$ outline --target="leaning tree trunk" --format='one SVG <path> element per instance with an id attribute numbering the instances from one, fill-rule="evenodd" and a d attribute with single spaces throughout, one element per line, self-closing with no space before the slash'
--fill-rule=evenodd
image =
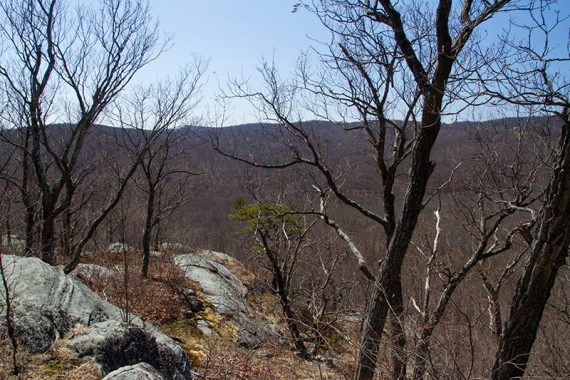
<path id="1" fill-rule="evenodd" d="M 309 355 L 300 333 L 299 329 L 296 322 L 295 316 L 293 312 L 291 307 L 291 303 L 286 293 L 278 289 L 278 296 L 287 325 L 288 328 L 292 336 L 294 346 L 301 356 L 305 358 L 309 358 Z"/>
<path id="2" fill-rule="evenodd" d="M 566 119 L 562 130 L 557 157 L 557 162 L 550 180 L 547 194 L 547 200 L 540 216 L 537 235 L 533 242 L 531 256 L 523 276 L 519 281 L 513 301 L 509 318 L 499 342 L 499 346 L 492 372 L 492 380 L 520 378 L 524 375 L 542 316 L 559 270 L 566 262 L 570 241 L 570 108 L 566 107 L 565 112 Z"/>
<path id="3" fill-rule="evenodd" d="M 433 171 L 435 165 L 430 159 L 431 150 L 439 132 L 441 124 L 439 112 L 442 97 L 436 96 L 429 99 L 430 106 L 426 105 L 422 116 L 423 122 L 413 149 L 412 165 L 409 172 L 410 180 L 406 194 L 401 218 L 395 230 L 389 245 L 387 253 L 375 282 L 364 323 L 357 359 L 357 364 L 353 378 L 357 380 L 372 380 L 376 369 L 379 349 L 387 314 L 392 306 L 397 306 L 398 297 L 396 293 L 401 287 L 401 271 L 404 259 L 423 206 L 423 201 L 428 181 Z"/>
<path id="4" fill-rule="evenodd" d="M 392 348 L 392 380 L 405 380 L 407 371 L 407 361 L 406 342 L 404 312 L 401 284 L 400 282 L 400 288 L 394 290 L 395 297 L 394 298 L 390 315 L 391 336 Z"/>
<path id="5" fill-rule="evenodd" d="M 286 322 L 288 329 L 291 334 L 295 348 L 303 358 L 308 359 L 309 355 L 297 324 L 297 321 L 293 312 L 289 295 L 288 287 L 285 280 L 285 277 L 280 267 L 275 259 L 271 257 L 269 257 L 272 266 L 273 274 L 273 284 L 274 290 L 279 300 Z"/>

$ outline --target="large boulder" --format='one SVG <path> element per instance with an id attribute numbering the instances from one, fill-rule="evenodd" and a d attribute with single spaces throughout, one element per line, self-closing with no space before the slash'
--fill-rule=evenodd
<path id="1" fill-rule="evenodd" d="M 108 320 L 94 325 L 89 329 L 75 334 L 68 339 L 67 346 L 81 358 L 89 358 L 100 366 L 101 372 L 105 375 L 120 368 L 143 362 L 150 364 L 167 379 L 181 380 L 190 378 L 191 367 L 186 354 L 183 349 L 172 340 L 151 326 L 145 326 L 141 327 L 114 320 Z"/>
<path id="2" fill-rule="evenodd" d="M 243 272 L 241 266 L 236 260 L 225 254 L 208 250 L 199 250 L 192 254 L 178 255 L 174 257 L 174 263 L 184 271 L 186 276 L 199 284 L 206 298 L 213 306 L 218 314 L 227 316 L 237 329 L 237 340 L 241 345 L 252 348 L 257 347 L 267 342 L 282 339 L 275 325 L 266 317 L 252 309 L 247 302 L 247 288 L 234 272 L 228 270 L 229 266 L 236 272 Z"/>
<path id="3" fill-rule="evenodd" d="M 194 281 L 199 283 L 205 295 L 215 308 L 219 314 L 233 315 L 245 312 L 247 308 L 246 298 L 247 294 L 247 289 L 237 277 L 222 264 L 204 255 L 194 254 L 175 255 L 174 261 L 177 266 L 184 270 L 186 276 Z"/>
<path id="4" fill-rule="evenodd" d="M 10 295 L 14 308 L 14 321 L 23 345 L 29 353 L 38 353 L 45 352 L 54 340 L 62 337 L 74 326 L 88 326 L 93 323 L 110 319 L 121 320 L 122 314 L 120 309 L 104 301 L 74 276 L 69 276 L 64 273 L 61 267 L 55 267 L 47 264 L 36 258 L 30 258 L 5 255 L 2 259 L 10 287 Z M 136 321 L 142 324 L 141 320 Z"/>
<path id="5" fill-rule="evenodd" d="M 110 373 L 102 379 L 104 380 L 164 380 L 164 377 L 153 367 L 149 364 L 144 362 L 131 366 L 123 367 Z"/>
<path id="6" fill-rule="evenodd" d="M 186 354 L 173 340 L 158 331 L 153 325 L 145 323 L 138 317 L 134 317 L 129 325 L 122 324 L 123 312 L 117 307 L 103 300 L 74 276 L 64 274 L 62 267 L 53 267 L 36 258 L 31 258 L 3 255 L 2 259 L 10 290 L 9 294 L 13 304 L 13 320 L 21 342 L 28 352 L 33 353 L 45 352 L 54 340 L 65 336 L 73 328 L 80 328 L 81 333 L 76 333 L 70 340 L 70 346 L 79 356 L 92 358 L 101 368 L 104 374 L 125 365 L 133 365 L 148 358 L 136 352 L 151 351 L 155 357 L 154 361 L 166 378 L 181 379 L 190 379 L 190 363 Z M 109 358 L 103 352 L 113 352 L 113 357 Z M 6 295 L 0 290 L 1 297 Z"/>

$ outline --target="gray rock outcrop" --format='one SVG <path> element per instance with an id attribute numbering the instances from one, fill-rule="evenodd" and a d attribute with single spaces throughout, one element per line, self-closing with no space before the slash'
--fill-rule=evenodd
<path id="1" fill-rule="evenodd" d="M 73 276 L 65 275 L 61 267 L 51 266 L 36 258 L 30 258 L 5 255 L 3 259 L 5 270 L 10 286 L 10 294 L 14 307 L 14 321 L 22 343 L 28 352 L 33 353 L 45 352 L 54 340 L 62 337 L 74 326 L 88 326 L 93 323 L 110 319 L 121 320 L 122 316 L 120 309 L 102 300 L 86 286 Z"/>
<path id="2" fill-rule="evenodd" d="M 117 369 L 143 362 L 149 364 L 167 379 L 181 380 L 190 378 L 190 372 L 191 368 L 186 353 L 173 341 L 151 326 L 147 325 L 141 327 L 114 320 L 108 320 L 94 325 L 89 329 L 71 336 L 67 342 L 67 347 L 76 353 L 78 357 L 88 358 L 100 366 L 101 372 L 105 375 Z"/>
<path id="3" fill-rule="evenodd" d="M 237 339 L 240 344 L 247 347 L 254 348 L 267 342 L 282 339 L 276 327 L 268 318 L 253 310 L 247 303 L 247 289 L 239 278 L 225 266 L 239 266 L 236 260 L 222 253 L 206 250 L 199 250 L 193 254 L 186 254 L 175 256 L 174 261 L 185 273 L 186 277 L 200 284 L 203 292 L 208 301 L 213 305 L 217 313 L 228 316 L 237 329 Z"/>
<path id="4" fill-rule="evenodd" d="M 205 295 L 215 308 L 219 314 L 233 315 L 245 312 L 247 308 L 246 298 L 247 294 L 247 289 L 239 279 L 230 271 L 225 266 L 214 260 L 205 256 L 193 254 L 185 254 L 174 257 L 175 264 L 184 270 L 187 277 L 199 283 Z"/>
<path id="5" fill-rule="evenodd" d="M 126 365 L 132 365 L 144 361 L 151 361 L 166 378 L 179 379 L 190 379 L 191 364 L 185 352 L 172 339 L 161 333 L 153 325 L 145 323 L 138 317 L 133 318 L 130 325 L 122 324 L 123 316 L 121 309 L 103 300 L 74 276 L 64 274 L 62 267 L 53 267 L 36 258 L 31 258 L 3 255 L 3 264 L 10 287 L 10 295 L 13 305 L 13 320 L 23 347 L 30 353 L 38 353 L 45 352 L 54 340 L 65 336 L 73 327 L 87 327 L 69 339 L 70 347 L 81 357 L 88 357 L 101 367 L 104 374 Z M 148 351 L 152 353 L 154 362 L 143 353 Z"/>
<path id="6" fill-rule="evenodd" d="M 130 252 L 134 251 L 134 248 L 125 243 L 117 242 L 113 242 L 115 243 L 110 243 L 107 248 L 108 253 L 109 252 L 116 253 Z"/>
<path id="7" fill-rule="evenodd" d="M 73 273 L 78 277 L 91 281 L 104 280 L 110 279 L 115 273 L 115 271 L 106 267 L 94 264 L 89 264 L 79 263 Z"/>
<path id="8" fill-rule="evenodd" d="M 164 380 L 164 377 L 153 367 L 147 363 L 140 363 L 135 365 L 123 367 L 110 373 L 102 379 L 104 380 Z"/>

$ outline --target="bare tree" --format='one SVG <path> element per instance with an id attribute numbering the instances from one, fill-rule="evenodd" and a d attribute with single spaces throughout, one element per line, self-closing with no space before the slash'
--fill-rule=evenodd
<path id="1" fill-rule="evenodd" d="M 543 7 L 529 14 L 534 24 L 518 27 L 529 34 L 526 40 L 507 41 L 514 50 L 514 56 L 519 64 L 516 69 L 504 68 L 494 71 L 496 82 L 485 83 L 486 87 L 492 94 L 503 101 L 516 104 L 547 115 L 555 115 L 560 124 L 559 142 L 554 152 L 555 157 L 551 175 L 545 192 L 543 204 L 534 222 L 535 227 L 529 237 L 531 252 L 512 299 L 510 312 L 501 335 L 492 374 L 492 379 L 505 379 L 523 377 L 546 305 L 560 269 L 566 261 L 570 244 L 570 217 L 570 179 L 568 175 L 570 168 L 570 110 L 569 93 L 570 83 L 567 76 L 569 58 L 551 49 L 551 33 L 561 21 L 557 11 Z M 550 18 L 546 13 L 550 11 L 555 13 Z M 548 2 L 537 1 L 540 6 Z"/>
<path id="2" fill-rule="evenodd" d="M 188 156 L 183 144 L 187 136 L 186 131 L 177 131 L 177 127 L 188 121 L 191 112 L 197 104 L 201 79 L 207 66 L 204 60 L 196 58 L 194 64 L 181 71 L 175 79 L 162 81 L 155 86 L 139 87 L 130 96 L 116 104 L 112 117 L 123 129 L 127 128 L 136 131 L 136 136 L 128 142 L 130 151 L 138 151 L 140 145 L 147 147 L 141 157 L 135 153 L 130 157 L 140 161 L 141 179 L 135 182 L 137 186 L 145 195 L 146 200 L 145 217 L 142 240 L 143 254 L 141 272 L 142 277 L 147 277 L 150 255 L 152 234 L 156 226 L 184 203 L 184 192 L 185 179 L 194 174 L 188 167 Z M 172 184 L 177 177 L 181 179 L 177 189 L 168 189 L 167 185 Z"/>
<path id="3" fill-rule="evenodd" d="M 298 271 L 298 265 L 302 255 L 306 253 L 314 243 L 308 236 L 317 219 L 309 220 L 295 213 L 289 213 L 290 209 L 286 204 L 274 203 L 260 203 L 246 204 L 244 198 L 238 197 L 234 202 L 230 218 L 246 223 L 243 232 L 251 233 L 255 237 L 256 245 L 252 248 L 252 252 L 257 252 L 261 256 L 258 260 L 271 276 L 271 288 L 278 299 L 290 333 L 293 339 L 294 346 L 301 356 L 308 359 L 310 356 L 301 335 L 301 331 L 299 327 L 299 316 L 293 311 L 293 296 L 294 277 Z"/>
<path id="4" fill-rule="evenodd" d="M 378 274 L 374 276 L 372 292 L 364 325 L 354 379 L 373 379 L 386 317 L 390 312 L 394 317 L 391 324 L 393 339 L 397 347 L 393 361 L 394 378 L 403 378 L 406 373 L 405 343 L 401 274 L 402 266 L 420 214 L 425 205 L 424 195 L 436 164 L 431 160 L 431 151 L 438 136 L 446 107 L 460 97 L 462 84 L 475 72 L 474 63 L 461 55 L 477 27 L 511 4 L 510 0 L 484 1 L 467 0 L 455 6 L 448 0 L 438 1 L 435 9 L 425 7 L 421 9 L 414 2 L 370 1 L 332 1 L 316 2 L 309 6 L 332 32 L 334 39 L 327 52 L 320 57 L 328 71 L 316 78 L 310 74 L 310 65 L 301 63 L 298 83 L 282 83 L 269 64 L 261 70 L 268 87 L 265 92 L 253 91 L 238 82 L 234 86 L 234 95 L 254 99 L 264 117 L 279 122 L 289 134 L 281 139 L 291 154 L 289 161 L 271 163 L 242 157 L 236 157 L 259 168 L 284 168 L 296 165 L 305 165 L 320 173 L 320 188 L 324 184 L 339 200 L 382 228 L 386 238 L 386 254 L 375 254 L 377 260 L 384 256 Z M 342 186 L 345 176 L 326 161 L 327 155 L 315 140 L 313 131 L 295 120 L 300 116 L 295 105 L 300 91 L 309 102 L 309 110 L 318 117 L 353 119 L 355 124 L 343 123 L 345 129 L 359 133 L 370 143 L 369 152 L 374 160 L 371 166 L 378 173 L 382 211 L 376 210 L 361 203 Z M 406 159 L 409 165 L 407 188 L 404 192 L 396 192 L 395 181 Z M 397 212 L 396 199 L 401 199 L 401 211 Z"/>
<path id="5" fill-rule="evenodd" d="M 10 108 L 22 115 L 15 127 L 25 129 L 30 138 L 21 147 L 29 156 L 41 197 L 40 236 L 40 250 L 43 261 L 55 264 L 55 250 L 56 219 L 69 208 L 83 176 L 81 169 L 81 154 L 90 132 L 105 109 L 127 85 L 137 71 L 157 56 L 161 50 L 156 25 L 151 19 L 147 4 L 129 0 L 105 0 L 98 9 L 79 6 L 74 14 L 59 0 L 15 0 L 1 3 L 0 30 L 5 45 L 0 66 L 0 75 L 4 89 L 9 92 Z M 63 121 L 56 138 L 58 127 L 52 124 L 59 120 Z"/>

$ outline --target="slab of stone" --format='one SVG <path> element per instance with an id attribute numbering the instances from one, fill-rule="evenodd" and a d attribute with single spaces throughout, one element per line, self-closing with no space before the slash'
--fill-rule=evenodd
<path id="1" fill-rule="evenodd" d="M 73 272 L 77 277 L 86 279 L 90 281 L 107 280 L 113 277 L 115 273 L 115 271 L 106 267 L 94 264 L 79 263 Z"/>
<path id="2" fill-rule="evenodd" d="M 66 275 L 61 267 L 50 266 L 38 259 L 6 255 L 2 255 L 3 264 L 9 287 L 9 293 L 13 306 L 13 320 L 22 346 L 30 353 L 44 353 L 56 339 L 65 337 L 73 328 L 75 333 L 67 341 L 68 346 L 80 357 L 90 358 L 101 367 L 104 374 L 125 366 L 145 362 L 155 365 L 165 378 L 180 380 L 190 378 L 191 364 L 184 350 L 173 340 L 159 331 L 154 325 L 145 323 L 138 317 L 134 316 L 129 324 L 123 323 L 124 314 L 121 309 L 103 300 L 73 275 Z M 0 297 L 7 296 L 1 288 Z"/>
<path id="3" fill-rule="evenodd" d="M 255 348 L 272 341 L 279 341 L 281 337 L 276 327 L 268 318 L 253 310 L 247 303 L 247 289 L 240 279 L 225 266 L 240 267 L 235 259 L 222 253 L 208 250 L 199 250 L 192 254 L 178 255 L 174 257 L 175 264 L 181 268 L 187 277 L 199 284 L 206 298 L 214 307 L 218 314 L 228 316 L 233 325 L 237 328 L 236 336 L 238 343 L 249 348 Z"/>
<path id="4" fill-rule="evenodd" d="M 179 380 L 190 379 L 191 364 L 184 350 L 172 340 L 154 328 L 147 325 L 141 327 L 114 320 L 109 320 L 95 324 L 88 329 L 75 334 L 67 340 L 67 347 L 76 353 L 78 357 L 90 359 L 101 368 L 101 372 L 105 375 L 123 367 L 137 364 L 142 362 L 150 364 L 163 376 L 168 379 Z"/>
<path id="5" fill-rule="evenodd" d="M 150 364 L 142 362 L 135 365 L 123 367 L 110 373 L 102 379 L 104 380 L 165 380 L 165 378 L 153 367 Z"/>

